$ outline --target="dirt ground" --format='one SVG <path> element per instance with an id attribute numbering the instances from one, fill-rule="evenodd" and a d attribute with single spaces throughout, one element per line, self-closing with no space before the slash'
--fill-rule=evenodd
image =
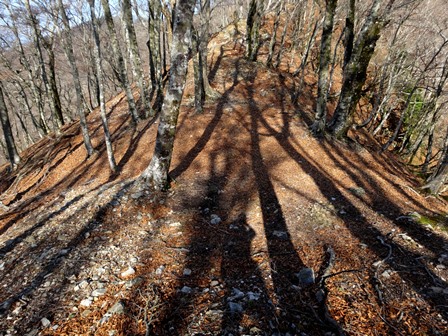
<path id="1" fill-rule="evenodd" d="M 115 154 L 120 170 L 115 176 L 109 172 L 98 111 L 89 115 L 89 124 L 97 154 L 87 160 L 77 122 L 65 127 L 61 135 L 48 137 L 22 153 L 23 162 L 16 172 L 1 172 L 0 199 L 5 207 L 0 210 L 0 335 L 374 335 L 448 335 L 448 241 L 446 231 L 447 204 L 443 200 L 419 194 L 417 181 L 398 160 L 388 153 L 378 155 L 376 143 L 362 132 L 356 134 L 356 142 L 350 145 L 314 139 L 308 131 L 313 104 L 313 81 L 306 81 L 296 106 L 290 102 L 297 85 L 292 77 L 244 60 L 239 43 L 223 39 L 212 47 L 210 78 L 220 97 L 207 103 L 203 115 L 194 115 L 191 78 L 183 101 L 170 176 L 173 180 L 171 190 L 158 194 L 142 191 L 133 183 L 150 161 L 158 121 L 146 119 L 135 128 L 131 127 L 124 94 L 108 102 Z M 422 225 L 416 219 L 419 215 L 432 219 L 436 225 Z"/>

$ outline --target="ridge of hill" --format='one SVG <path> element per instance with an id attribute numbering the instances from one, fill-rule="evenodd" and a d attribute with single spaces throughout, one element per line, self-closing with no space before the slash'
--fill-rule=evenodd
<path id="1" fill-rule="evenodd" d="M 448 296 L 448 240 L 445 232 L 447 207 L 443 200 L 418 194 L 416 179 L 396 160 L 358 146 L 350 149 L 347 145 L 314 139 L 307 129 L 307 119 L 312 111 L 312 92 L 302 92 L 297 110 L 290 101 L 295 83 L 290 76 L 244 60 L 242 45 L 221 35 L 210 54 L 212 84 L 222 97 L 207 103 L 203 115 L 195 115 L 191 102 L 192 82 L 188 83 L 180 115 L 171 172 L 173 187 L 168 193 L 154 194 L 139 190 L 132 184 L 149 162 L 154 143 L 157 120 L 148 120 L 132 128 L 123 93 L 108 102 L 110 126 L 120 173 L 113 176 L 109 174 L 98 110 L 89 115 L 89 127 L 97 154 L 86 161 L 81 135 L 76 122 L 63 128 L 60 135 L 46 138 L 23 153 L 24 160 L 15 172 L 2 171 L 0 227 L 1 286 L 0 291 L 0 334 L 24 335 L 270 335 L 444 335 L 447 330 L 446 300 Z M 415 220 L 419 216 L 439 225 L 423 226 Z"/>

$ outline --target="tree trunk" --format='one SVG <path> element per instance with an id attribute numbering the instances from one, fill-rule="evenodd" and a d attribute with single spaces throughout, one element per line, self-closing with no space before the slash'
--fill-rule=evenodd
<path id="1" fill-rule="evenodd" d="M 275 47 L 277 36 L 277 32 L 280 21 L 280 15 L 282 11 L 284 3 L 282 2 L 277 4 L 277 7 L 275 19 L 273 27 L 273 30 L 269 46 L 269 53 L 266 62 L 266 66 L 268 67 L 272 67 L 272 61 L 274 54 Z"/>
<path id="2" fill-rule="evenodd" d="M 110 134 L 107 120 L 105 99 L 104 94 L 103 73 L 101 61 L 102 59 L 99 36 L 98 31 L 95 13 L 94 4 L 95 0 L 88 0 L 89 4 L 92 23 L 92 27 L 94 38 L 94 52 L 96 69 L 98 81 L 100 100 L 100 111 L 105 140 L 106 147 L 109 164 L 112 171 L 114 173 L 117 169 L 116 163 L 114 157 Z"/>
<path id="3" fill-rule="evenodd" d="M 444 191 L 444 187 L 448 179 L 448 130 L 445 138 L 443 152 L 438 164 L 434 172 L 430 177 L 427 184 L 422 187 L 424 189 L 428 189 L 431 193 L 436 195 Z"/>
<path id="4" fill-rule="evenodd" d="M 203 79 L 201 69 L 203 67 L 202 60 L 199 49 L 199 39 L 197 31 L 194 30 L 192 38 L 192 48 L 194 53 L 193 58 L 194 82 L 194 97 L 195 113 L 199 114 L 203 114 L 203 105 L 205 96 Z"/>
<path id="5" fill-rule="evenodd" d="M 349 10 L 346 18 L 345 29 L 345 36 L 344 43 L 345 49 L 344 54 L 343 69 L 348 64 L 351 58 L 353 50 L 354 39 L 355 37 L 354 33 L 355 23 L 355 10 L 356 0 L 350 0 L 349 6 Z"/>
<path id="6" fill-rule="evenodd" d="M 182 98 L 185 85 L 188 65 L 188 57 L 192 34 L 192 23 L 195 0 L 179 0 L 176 5 L 173 32 L 173 38 L 171 50 L 171 63 L 169 84 L 162 108 L 154 152 L 151 162 L 142 175 L 142 179 L 150 186 L 156 190 L 161 190 L 167 187 L 168 181 L 168 173 L 171 161 L 172 154 L 180 105 Z"/>
<path id="7" fill-rule="evenodd" d="M 142 105 L 145 110 L 145 114 L 151 116 L 155 115 L 151 108 L 149 99 L 148 86 L 144 76 L 140 54 L 136 35 L 135 28 L 133 23 L 131 3 L 130 0 L 123 0 L 122 2 L 123 20 L 125 24 L 125 40 L 128 47 L 129 56 L 130 56 L 132 70 L 134 76 L 137 81 L 137 84 L 139 88 Z"/>
<path id="8" fill-rule="evenodd" d="M 251 0 L 247 16 L 247 29 L 246 33 L 247 47 L 246 57 L 251 61 L 256 61 L 258 54 L 258 50 L 260 46 L 260 34 L 261 18 L 263 2 L 262 0 Z"/>
<path id="9" fill-rule="evenodd" d="M 53 91 L 51 90 L 47 75 L 45 64 L 40 41 L 42 38 L 36 18 L 31 9 L 30 0 L 25 0 L 25 6 L 27 10 L 30 21 L 33 34 L 33 40 L 37 53 L 38 61 L 40 69 L 40 73 L 43 84 L 44 84 L 45 92 L 47 94 L 51 104 L 51 109 L 54 120 L 55 120 L 57 129 L 58 129 L 62 126 L 64 122 L 60 118 L 62 115 L 62 111 L 58 109 L 57 99 L 59 96 L 55 96 Z"/>
<path id="10" fill-rule="evenodd" d="M 310 128 L 315 136 L 321 136 L 325 129 L 327 113 L 327 101 L 329 85 L 329 69 L 331 58 L 331 45 L 335 11 L 337 4 L 337 0 L 326 0 L 326 11 L 324 20 L 321 40 L 320 61 L 318 79 L 318 84 L 317 103 L 314 123 Z"/>
<path id="11" fill-rule="evenodd" d="M 2 85 L 0 83 L 0 119 L 5 141 L 7 149 L 8 159 L 11 165 L 13 171 L 20 161 L 20 157 L 18 154 L 13 136 L 10 122 L 6 105 L 4 98 L 3 89 Z"/>
<path id="12" fill-rule="evenodd" d="M 77 112 L 80 119 L 80 126 L 83 137 L 84 145 L 86 149 L 88 158 L 92 155 L 94 151 L 90 138 L 85 112 L 87 109 L 82 91 L 82 88 L 78 68 L 76 64 L 75 59 L 73 48 L 73 44 L 71 36 L 71 30 L 69 22 L 62 0 L 58 0 L 58 4 L 63 26 L 62 32 L 63 42 L 64 51 L 69 62 L 75 90 L 76 96 Z"/>
<path id="13" fill-rule="evenodd" d="M 120 85 L 123 91 L 125 91 L 131 116 L 134 123 L 138 123 L 139 119 L 135 104 L 135 102 L 130 84 L 128 78 L 126 71 L 126 66 L 125 62 L 118 40 L 113 19 L 110 8 L 109 4 L 109 0 L 101 0 L 102 6 L 104 11 L 104 15 L 108 30 L 115 62 L 115 68 L 117 72 Z"/>
<path id="14" fill-rule="evenodd" d="M 386 23 L 379 19 L 378 16 L 380 1 L 376 0 L 372 7 L 370 14 L 362 28 L 359 36 L 353 49 L 351 57 L 344 70 L 342 87 L 337 107 L 331 120 L 328 129 L 331 135 L 338 139 L 345 138 L 349 129 L 353 123 L 353 115 L 360 98 L 362 89 L 367 77 L 367 70 L 369 63 L 374 51 L 382 29 Z"/>

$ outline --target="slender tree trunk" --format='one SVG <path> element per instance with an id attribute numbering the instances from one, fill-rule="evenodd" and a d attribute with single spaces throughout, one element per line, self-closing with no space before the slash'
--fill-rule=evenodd
<path id="1" fill-rule="evenodd" d="M 17 151 L 8 114 L 6 104 L 4 99 L 3 88 L 0 82 L 0 119 L 5 141 L 7 150 L 8 159 L 11 165 L 13 171 L 20 162 L 20 157 Z"/>
<path id="2" fill-rule="evenodd" d="M 90 8 L 90 13 L 92 21 L 92 27 L 94 38 L 94 49 L 96 69 L 98 80 L 99 91 L 100 97 L 100 111 L 105 140 L 106 147 L 109 164 L 112 171 L 114 173 L 117 169 L 116 163 L 114 157 L 111 139 L 107 119 L 105 98 L 104 95 L 103 72 L 101 63 L 102 57 L 101 53 L 100 42 L 97 25 L 95 13 L 94 4 L 95 0 L 88 0 Z"/>
<path id="3" fill-rule="evenodd" d="M 247 18 L 247 30 L 246 34 L 247 44 L 247 48 L 246 57 L 251 61 L 256 61 L 258 54 L 258 50 L 260 46 L 260 35 L 261 19 L 263 8 L 263 0 L 251 0 L 249 7 Z"/>
<path id="4" fill-rule="evenodd" d="M 379 19 L 378 14 L 381 0 L 376 0 L 372 7 L 370 14 L 362 28 L 353 50 L 351 57 L 344 70 L 343 78 L 343 82 L 339 99 L 336 109 L 328 127 L 329 133 L 337 139 L 345 138 L 349 129 L 353 123 L 353 115 L 360 98 L 362 89 L 367 77 L 367 70 L 369 63 L 374 51 L 382 29 L 386 25 L 384 21 Z"/>
<path id="5" fill-rule="evenodd" d="M 126 70 L 126 66 L 125 62 L 118 40 L 112 15 L 109 4 L 109 0 L 101 0 L 102 6 L 104 11 L 104 15 L 109 34 L 115 61 L 115 68 L 117 72 L 120 85 L 123 91 L 125 91 L 131 116 L 134 123 L 138 123 L 139 119 L 136 108 L 135 102 L 130 84 L 128 78 Z"/>
<path id="6" fill-rule="evenodd" d="M 348 64 L 352 56 L 354 40 L 355 36 L 354 32 L 355 24 L 355 10 L 356 0 L 350 0 L 349 5 L 349 10 L 346 18 L 345 29 L 345 36 L 344 43 L 345 49 L 344 54 L 343 69 Z"/>
<path id="7" fill-rule="evenodd" d="M 64 51 L 69 62 L 75 90 L 76 96 L 77 112 L 80 119 L 80 126 L 83 137 L 84 145 L 86 149 L 88 158 L 92 155 L 94 151 L 90 138 L 85 111 L 87 110 L 87 108 L 83 94 L 82 89 L 78 68 L 76 64 L 73 48 L 73 44 L 71 36 L 71 30 L 69 22 L 62 0 L 58 0 L 58 4 L 61 17 L 64 28 L 62 31 Z"/>
<path id="8" fill-rule="evenodd" d="M 34 45 L 36 49 L 40 71 L 41 78 L 45 89 L 45 92 L 50 100 L 51 106 L 52 115 L 56 124 L 56 128 L 58 129 L 62 126 L 64 122 L 59 118 L 63 115 L 61 110 L 58 111 L 58 107 L 57 100 L 59 95 L 55 96 L 52 90 L 51 90 L 47 74 L 40 39 L 41 41 L 41 33 L 39 29 L 38 23 L 34 14 L 33 14 L 29 0 L 25 0 L 25 4 L 31 24 L 33 35 Z"/>
<path id="9" fill-rule="evenodd" d="M 273 30 L 269 46 L 269 51 L 268 56 L 266 62 L 266 66 L 271 67 L 273 66 L 272 62 L 274 55 L 275 46 L 277 38 L 277 31 L 279 26 L 280 20 L 280 15 L 283 9 L 284 4 L 285 3 L 281 2 L 277 4 L 277 7 L 275 19 L 273 27 Z"/>
<path id="10" fill-rule="evenodd" d="M 443 151 L 441 157 L 437 166 L 433 173 L 427 181 L 428 183 L 421 188 L 427 189 L 433 194 L 438 194 L 443 191 L 445 185 L 448 180 L 448 129 L 447 132 L 444 143 Z"/>
<path id="11" fill-rule="evenodd" d="M 203 113 L 203 105 L 205 98 L 204 86 L 202 74 L 201 69 L 203 65 L 202 60 L 199 49 L 199 37 L 197 31 L 193 29 L 192 44 L 192 48 L 194 52 L 193 59 L 194 81 L 194 99 L 195 111 L 198 115 Z"/>
<path id="12" fill-rule="evenodd" d="M 182 98 L 185 85 L 188 65 L 188 57 L 192 34 L 192 23 L 195 0 L 178 0 L 175 11 L 173 31 L 173 38 L 171 50 L 171 63 L 169 84 L 162 108 L 154 152 L 152 159 L 149 165 L 142 175 L 143 180 L 154 189 L 159 190 L 166 188 L 168 183 L 168 173 L 171 161 L 176 132 L 176 128 L 180 105 Z"/>
<path id="13" fill-rule="evenodd" d="M 144 76 L 140 54 L 135 29 L 133 22 L 131 4 L 130 0 L 123 0 L 122 2 L 123 20 L 125 24 L 125 40 L 128 47 L 128 50 L 131 61 L 131 67 L 139 88 L 142 105 L 145 110 L 145 115 L 153 116 L 154 114 L 151 107 L 149 99 L 148 86 Z"/>
<path id="14" fill-rule="evenodd" d="M 320 61 L 318 79 L 317 103 L 314 124 L 310 127 L 315 136 L 321 136 L 325 129 L 327 113 L 327 101 L 329 85 L 329 72 L 331 57 L 331 45 L 335 13 L 337 4 L 337 0 L 326 0 L 326 10 L 321 40 Z"/>

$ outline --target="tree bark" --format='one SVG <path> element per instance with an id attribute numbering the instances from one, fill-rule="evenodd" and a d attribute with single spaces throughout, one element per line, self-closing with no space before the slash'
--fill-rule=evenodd
<path id="1" fill-rule="evenodd" d="M 123 0 L 122 2 L 123 20 L 125 24 L 125 40 L 128 47 L 129 56 L 130 56 L 132 70 L 134 76 L 137 81 L 137 84 L 139 88 L 142 105 L 145 110 L 145 114 L 149 116 L 153 116 L 154 112 L 152 111 L 149 99 L 148 86 L 144 76 L 140 54 L 135 29 L 133 22 L 131 4 L 130 0 Z"/>
<path id="2" fill-rule="evenodd" d="M 277 4 L 277 7 L 275 19 L 273 27 L 273 30 L 269 46 L 269 53 L 266 62 L 266 66 L 271 67 L 273 66 L 272 62 L 274 54 L 275 47 L 277 36 L 277 31 L 279 26 L 280 20 L 280 15 L 283 9 L 284 3 L 282 2 Z"/>
<path id="3" fill-rule="evenodd" d="M 75 89 L 76 96 L 77 112 L 80 119 L 80 126 L 83 137 L 84 145 L 86 149 L 88 158 L 92 155 L 94 151 L 90 138 L 85 111 L 87 110 L 87 108 L 83 94 L 82 89 L 78 68 L 76 64 L 73 48 L 73 44 L 71 34 L 71 30 L 69 22 L 62 0 L 58 0 L 58 4 L 64 29 L 62 29 L 64 51 L 69 62 L 74 85 Z"/>
<path id="4" fill-rule="evenodd" d="M 142 174 L 142 178 L 146 184 L 157 190 L 165 189 L 168 185 L 168 173 L 171 161 L 173 148 L 180 105 L 184 90 L 187 72 L 189 48 L 191 43 L 192 33 L 192 23 L 195 0 L 178 0 L 175 11 L 173 30 L 173 38 L 171 50 L 171 63 L 169 84 L 162 108 L 154 152 L 152 159 L 149 165 Z"/>
<path id="5" fill-rule="evenodd" d="M 251 61 L 256 61 L 258 54 L 258 50 L 260 46 L 260 32 L 261 20 L 263 1 L 261 0 L 251 0 L 247 16 L 247 30 L 246 32 L 247 46 L 246 58 Z"/>
<path id="6" fill-rule="evenodd" d="M 362 89 L 367 77 L 367 70 L 369 63 L 374 51 L 382 29 L 386 23 L 378 17 L 380 1 L 376 0 L 372 7 L 370 14 L 362 28 L 359 36 L 353 49 L 351 57 L 344 70 L 343 78 L 343 82 L 339 99 L 336 109 L 328 127 L 329 133 L 334 137 L 340 139 L 345 138 L 349 129 L 353 123 L 353 115 L 360 98 Z"/>
<path id="7" fill-rule="evenodd" d="M 17 151 L 8 114 L 3 92 L 3 88 L 0 83 L 0 119 L 5 141 L 7 149 L 8 159 L 11 165 L 13 171 L 20 162 L 20 157 Z"/>
<path id="8" fill-rule="evenodd" d="M 331 45 L 334 22 L 334 17 L 338 0 L 326 0 L 326 10 L 321 39 L 320 60 L 318 79 L 318 86 L 317 101 L 315 119 L 311 129 L 315 136 L 321 136 L 325 129 L 327 113 L 327 102 L 329 86 L 329 71 L 331 59 Z"/>
<path id="9" fill-rule="evenodd" d="M 125 62 L 118 40 L 112 15 L 109 4 L 109 0 L 101 0 L 102 6 L 104 11 L 104 15 L 109 34 L 110 39 L 115 62 L 115 68 L 117 72 L 120 85 L 122 89 L 125 93 L 127 98 L 129 109 L 132 119 L 135 124 L 138 123 L 139 119 L 131 87 L 128 78 L 126 71 L 126 66 Z"/>
<path id="10" fill-rule="evenodd" d="M 448 180 L 448 129 L 447 132 L 444 143 L 443 151 L 441 157 L 437 166 L 433 173 L 427 181 L 428 183 L 421 188 L 428 189 L 431 193 L 436 195 L 444 191 L 444 187 Z"/>
<path id="11" fill-rule="evenodd" d="M 100 112 L 105 139 L 107 154 L 108 159 L 110 168 L 112 172 L 116 172 L 117 168 L 116 163 L 114 157 L 110 133 L 107 120 L 105 99 L 104 94 L 103 72 L 102 67 L 101 61 L 102 59 L 100 43 L 95 13 L 94 4 L 95 0 L 88 0 L 90 8 L 90 12 L 92 23 L 92 27 L 94 38 L 94 52 L 96 69 L 98 81 L 100 100 Z"/>

